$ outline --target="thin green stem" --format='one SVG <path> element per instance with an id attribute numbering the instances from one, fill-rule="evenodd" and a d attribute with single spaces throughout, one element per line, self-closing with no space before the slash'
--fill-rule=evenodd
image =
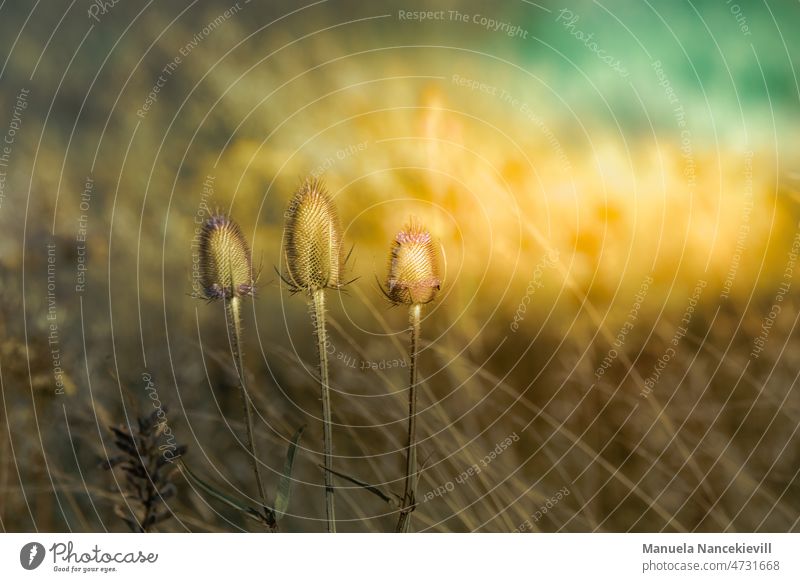
<path id="1" fill-rule="evenodd" d="M 317 289 L 312 291 L 312 299 L 314 314 L 314 323 L 320 370 L 320 379 L 323 415 L 323 434 L 325 498 L 326 505 L 327 527 L 329 533 L 335 533 L 336 529 L 335 521 L 332 452 L 332 427 L 331 404 L 328 371 L 327 337 L 325 307 L 325 289 Z"/>
<path id="2" fill-rule="evenodd" d="M 265 492 L 257 456 L 253 425 L 253 417 L 252 408 L 246 385 L 241 346 L 242 342 L 241 309 L 241 298 L 235 296 L 225 302 L 229 327 L 232 333 L 231 342 L 239 378 L 240 394 L 242 399 L 246 430 L 246 445 L 251 466 L 253 470 L 258 491 L 259 501 L 263 506 L 266 519 L 271 514 L 271 510 L 267 507 Z"/>
<path id="3" fill-rule="evenodd" d="M 406 452 L 406 471 L 404 488 L 403 505 L 401 509 L 396 531 L 403 533 L 410 531 L 411 515 L 415 508 L 416 503 L 415 499 L 418 480 L 416 440 L 416 398 L 418 378 L 417 360 L 418 356 L 421 322 L 420 324 L 421 307 L 418 303 L 409 308 L 410 333 L 411 333 L 409 354 L 410 358 L 409 396 L 408 417 L 408 442 Z"/>

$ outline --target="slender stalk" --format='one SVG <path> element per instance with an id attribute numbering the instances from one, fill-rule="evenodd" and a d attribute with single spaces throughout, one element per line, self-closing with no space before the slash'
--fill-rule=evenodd
<path id="1" fill-rule="evenodd" d="M 396 532 L 406 533 L 410 530 L 411 516 L 416 504 L 415 498 L 418 480 L 416 440 L 416 398 L 418 379 L 417 360 L 421 327 L 420 320 L 421 304 L 413 304 L 409 309 L 410 331 L 411 335 L 410 342 L 410 368 L 409 391 L 408 424 L 408 442 L 406 452 L 406 470 L 403 500 L 403 505 L 401 509 Z"/>
<path id="2" fill-rule="evenodd" d="M 332 425 L 330 391 L 328 372 L 327 335 L 325 320 L 325 289 L 316 289 L 311 292 L 314 313 L 315 331 L 317 343 L 320 372 L 320 379 L 323 415 L 323 432 L 325 500 L 326 504 L 327 528 L 329 533 L 336 533 L 335 521 L 332 455 Z"/>
<path id="3" fill-rule="evenodd" d="M 266 504 L 265 491 L 257 458 L 253 426 L 253 417 L 252 408 L 246 385 L 241 346 L 242 329 L 241 324 L 241 298 L 235 296 L 229 299 L 225 300 L 226 316 L 232 334 L 231 341 L 232 348 L 234 352 L 237 370 L 239 376 L 240 394 L 242 399 L 246 430 L 246 445 L 250 462 L 255 478 L 260 502 L 264 508 L 266 518 L 271 513 Z"/>

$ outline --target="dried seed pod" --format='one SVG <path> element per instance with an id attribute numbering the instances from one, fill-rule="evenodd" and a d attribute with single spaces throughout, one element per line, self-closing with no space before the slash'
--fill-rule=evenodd
<path id="1" fill-rule="evenodd" d="M 390 249 L 386 295 L 394 304 L 418 305 L 428 303 L 434 300 L 440 287 L 437 251 L 430 233 L 412 219 L 407 226 L 397 234 Z"/>
<path id="2" fill-rule="evenodd" d="M 344 260 L 341 228 L 335 206 L 323 183 L 315 179 L 307 179 L 292 198 L 286 213 L 285 242 L 284 240 L 287 274 L 285 278 L 294 291 L 302 291 L 312 292 L 317 289 L 338 288 L 343 284 L 342 275 Z"/>
<path id="3" fill-rule="evenodd" d="M 206 220 L 201 231 L 199 248 L 200 280 L 204 295 L 208 300 L 225 299 L 254 295 L 254 283 L 250 249 L 238 224 L 225 215 L 215 214 Z"/>

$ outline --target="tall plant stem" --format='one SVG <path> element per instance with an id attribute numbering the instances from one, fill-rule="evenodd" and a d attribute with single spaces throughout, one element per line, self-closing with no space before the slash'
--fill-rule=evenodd
<path id="1" fill-rule="evenodd" d="M 264 506 L 265 518 L 271 515 L 271 511 L 266 504 L 266 497 L 256 453 L 256 447 L 254 435 L 252 406 L 247 392 L 241 347 L 242 343 L 241 308 L 241 298 L 235 296 L 229 299 L 225 300 L 226 316 L 232 334 L 231 341 L 236 363 L 245 420 L 246 432 L 246 445 L 249 455 L 250 463 L 255 477 L 259 498 L 259 502 Z"/>
<path id="2" fill-rule="evenodd" d="M 320 372 L 320 378 L 323 418 L 323 433 L 325 500 L 326 504 L 327 528 L 329 533 L 335 533 L 336 529 L 335 521 L 332 455 L 332 428 L 331 405 L 328 371 L 327 337 L 325 313 L 325 289 L 316 289 L 311 292 L 314 314 L 314 324 L 317 343 Z"/>
<path id="3" fill-rule="evenodd" d="M 410 368 L 408 418 L 408 442 L 406 452 L 406 471 L 404 489 L 403 502 L 397 526 L 397 532 L 404 533 L 410 531 L 411 515 L 415 508 L 415 501 L 418 479 L 416 440 L 416 398 L 418 379 L 417 363 L 420 335 L 420 323 L 421 307 L 418 303 L 409 308 L 410 331 L 411 335 L 410 342 Z"/>

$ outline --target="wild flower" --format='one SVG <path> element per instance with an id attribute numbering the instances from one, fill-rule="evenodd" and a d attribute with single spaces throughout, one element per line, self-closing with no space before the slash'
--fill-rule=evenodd
<path id="1" fill-rule="evenodd" d="M 309 301 L 317 344 L 323 412 L 323 449 L 326 511 L 328 532 L 336 532 L 335 517 L 332 457 L 332 420 L 328 366 L 325 295 L 326 289 L 339 289 L 344 286 L 343 271 L 347 258 L 344 254 L 342 231 L 334 203 L 323 183 L 317 179 L 307 179 L 294 194 L 285 213 L 286 218 L 284 243 L 285 273 L 281 277 L 292 293 L 305 292 Z"/>
<path id="2" fill-rule="evenodd" d="M 384 295 L 395 305 L 407 305 L 409 309 L 410 337 L 409 355 L 410 359 L 408 422 L 408 437 L 406 451 L 406 472 L 404 484 L 404 491 L 397 528 L 397 532 L 407 532 L 410 528 L 410 516 L 416 505 L 415 498 L 418 480 L 416 437 L 416 431 L 418 372 L 418 357 L 421 327 L 421 306 L 433 301 L 440 290 L 441 285 L 436 247 L 431 235 L 424 227 L 412 219 L 395 237 L 390 248 L 386 286 L 383 290 Z"/>

